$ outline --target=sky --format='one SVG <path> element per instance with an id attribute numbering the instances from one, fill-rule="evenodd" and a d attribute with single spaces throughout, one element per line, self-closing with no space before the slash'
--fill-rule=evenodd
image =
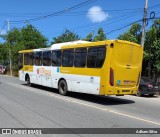
<path id="1" fill-rule="evenodd" d="M 76 33 L 82 38 L 86 37 L 87 34 L 92 32 L 95 36 L 98 29 L 102 27 L 108 39 L 117 39 L 118 36 L 128 30 L 130 26 L 124 27 L 135 21 L 139 20 L 143 18 L 143 14 L 145 2 L 145 0 L 1 0 L 0 3 L 1 6 L 0 11 L 0 33 L 5 35 L 8 30 L 8 25 L 6 21 L 10 20 L 9 21 L 9 27 L 10 31 L 13 27 L 21 28 L 29 24 L 31 24 L 39 30 L 44 36 L 48 38 L 49 42 L 51 42 L 53 38 L 58 36 L 63 33 L 65 29 L 67 29 Z M 151 17 L 150 16 L 151 11 L 155 12 L 155 17 L 160 17 L 160 0 L 148 0 L 148 13 L 147 17 Z M 148 28 L 152 23 L 152 21 L 148 21 Z M 0 42 L 2 42 L 1 38 Z"/>

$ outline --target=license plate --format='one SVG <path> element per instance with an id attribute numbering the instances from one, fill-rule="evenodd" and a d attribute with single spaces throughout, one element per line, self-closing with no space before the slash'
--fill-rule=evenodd
<path id="1" fill-rule="evenodd" d="M 122 92 L 130 92 L 130 90 L 122 90 Z"/>
<path id="2" fill-rule="evenodd" d="M 158 88 L 158 86 L 154 86 L 154 88 Z"/>

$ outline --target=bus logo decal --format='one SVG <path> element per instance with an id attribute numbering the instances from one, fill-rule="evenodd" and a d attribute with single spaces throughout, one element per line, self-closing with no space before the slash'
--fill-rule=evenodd
<path id="1" fill-rule="evenodd" d="M 59 73 L 60 72 L 60 68 L 58 66 L 57 68 L 57 72 Z"/>
<path id="2" fill-rule="evenodd" d="M 90 77 L 90 82 L 93 83 L 94 81 L 94 77 Z"/>
<path id="3" fill-rule="evenodd" d="M 117 80 L 117 85 L 120 85 L 121 83 L 121 81 L 119 80 Z"/>

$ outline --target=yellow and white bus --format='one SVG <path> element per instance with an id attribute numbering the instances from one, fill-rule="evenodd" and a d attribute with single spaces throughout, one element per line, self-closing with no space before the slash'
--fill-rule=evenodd
<path id="1" fill-rule="evenodd" d="M 143 47 L 137 44 L 131 42 L 119 40 L 107 40 L 103 41 L 95 42 L 80 41 L 70 42 L 55 44 L 48 48 L 35 49 L 19 51 L 19 68 L 20 66 L 19 75 L 21 81 L 27 81 L 27 85 L 36 84 L 59 89 L 59 94 L 66 95 L 67 91 L 77 92 L 84 93 L 100 95 L 119 95 L 136 94 L 138 89 L 139 84 L 139 80 L 141 72 L 143 51 Z"/>

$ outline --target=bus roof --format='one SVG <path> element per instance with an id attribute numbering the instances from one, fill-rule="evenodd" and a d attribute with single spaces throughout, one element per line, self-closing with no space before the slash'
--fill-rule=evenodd
<path id="1" fill-rule="evenodd" d="M 54 44 L 47 48 L 41 48 L 37 49 L 23 50 L 18 52 L 20 53 L 35 52 L 42 51 L 51 50 L 62 49 L 71 48 L 75 48 L 75 46 L 78 47 L 93 46 L 98 45 L 96 46 L 101 45 L 103 45 L 109 43 L 115 42 L 122 43 L 131 44 L 135 46 L 139 46 L 140 48 L 140 45 L 135 43 L 123 40 L 108 40 L 93 42 L 86 41 L 80 40 L 76 41 L 68 42 L 61 43 L 58 43 Z M 83 46 L 81 45 L 82 43 L 83 45 Z"/>
<path id="2" fill-rule="evenodd" d="M 26 52 L 24 53 L 28 52 L 39 51 L 52 50 L 57 49 L 61 49 L 62 46 L 76 45 L 78 44 L 91 43 L 88 41 L 79 40 L 77 41 L 73 41 L 69 42 L 59 43 L 54 44 L 47 48 L 43 48 L 35 49 L 25 50 L 19 51 L 19 53 L 23 53 Z"/>

